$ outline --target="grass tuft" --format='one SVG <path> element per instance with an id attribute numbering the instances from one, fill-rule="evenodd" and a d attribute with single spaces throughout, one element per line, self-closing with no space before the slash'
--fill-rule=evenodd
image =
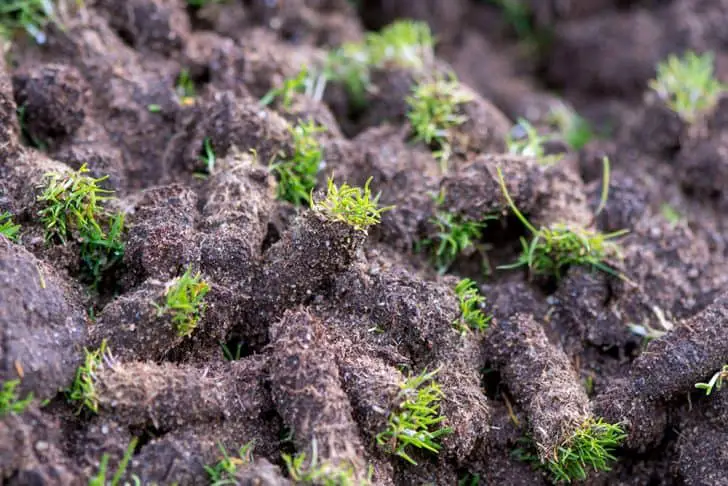
<path id="1" fill-rule="evenodd" d="M 556 127 L 566 143 L 574 150 L 579 151 L 590 142 L 595 136 L 594 132 L 587 120 L 577 114 L 575 111 L 563 104 L 560 104 L 551 110 L 548 119 Z"/>
<path id="2" fill-rule="evenodd" d="M 185 106 L 193 105 L 195 103 L 196 91 L 196 87 L 190 75 L 189 70 L 185 69 L 182 69 L 177 78 L 175 88 L 176 93 L 181 104 Z"/>
<path id="3" fill-rule="evenodd" d="M 595 419 L 591 418 L 584 422 L 569 439 L 559 446 L 553 454 L 553 458 L 546 462 L 545 467 L 549 472 L 555 482 L 569 482 L 586 479 L 590 469 L 596 471 L 610 471 L 612 462 L 616 460 L 613 452 L 627 436 L 619 424 L 610 424 L 601 419 Z"/>
<path id="4" fill-rule="evenodd" d="M 545 154 L 545 144 L 552 138 L 540 135 L 534 126 L 524 119 L 519 119 L 517 124 L 506 137 L 506 144 L 509 154 L 528 156 L 535 158 L 540 165 L 551 165 L 561 160 L 562 154 L 548 155 Z M 518 136 L 514 137 L 512 132 L 519 132 Z"/>
<path id="5" fill-rule="evenodd" d="M 16 390 L 17 386 L 20 384 L 20 380 L 9 380 L 3 383 L 0 392 L 0 418 L 10 414 L 22 414 L 28 406 L 32 403 L 34 394 L 30 393 L 23 399 L 20 398 Z"/>
<path id="6" fill-rule="evenodd" d="M 173 326 L 179 337 L 189 337 L 198 325 L 199 320 L 203 317 L 206 306 L 204 299 L 210 288 L 207 282 L 203 281 L 200 273 L 193 275 L 191 268 L 187 268 L 184 274 L 175 280 L 167 287 L 165 295 L 165 302 L 163 306 L 153 303 L 157 309 L 157 316 L 171 315 Z"/>
<path id="7" fill-rule="evenodd" d="M 320 144 L 314 135 L 325 131 L 325 127 L 319 126 L 310 120 L 305 123 L 300 123 L 290 129 L 294 146 L 293 156 L 275 163 L 271 165 L 271 169 L 276 173 L 278 179 L 277 194 L 278 199 L 287 201 L 297 206 L 310 203 L 312 190 L 316 187 L 318 173 L 322 165 L 323 152 Z"/>
<path id="8" fill-rule="evenodd" d="M 513 213 L 531 233 L 532 237 L 530 241 L 521 237 L 522 253 L 515 263 L 499 267 L 509 269 L 525 266 L 533 276 L 545 276 L 560 279 L 569 267 L 575 265 L 591 267 L 621 278 L 626 278 L 608 264 L 608 259 L 621 256 L 619 247 L 613 240 L 627 233 L 627 229 L 605 234 L 583 228 L 572 228 L 563 224 L 555 224 L 549 227 L 536 228 L 520 211 L 516 206 L 507 190 L 500 166 L 498 172 L 501 189 Z M 602 201 L 606 200 L 607 193 L 603 190 Z M 604 166 L 608 167 L 607 159 Z"/>
<path id="9" fill-rule="evenodd" d="M 287 111 L 291 108 L 295 94 L 308 92 L 311 81 L 308 68 L 304 66 L 295 77 L 284 79 L 282 83 L 269 91 L 261 98 L 260 103 L 263 107 L 269 105 L 278 98 L 283 109 Z"/>
<path id="10" fill-rule="evenodd" d="M 327 79 L 342 82 L 346 87 L 354 106 L 360 108 L 364 105 L 366 93 L 370 84 L 370 69 L 393 66 L 420 71 L 430 64 L 434 56 L 434 39 L 428 25 L 423 22 L 408 20 L 401 20 L 384 27 L 381 31 L 367 34 L 365 41 L 361 43 L 346 43 L 329 54 L 325 63 L 324 74 Z"/>
<path id="11" fill-rule="evenodd" d="M 0 233 L 7 238 L 12 241 L 17 242 L 19 238 L 19 234 L 21 226 L 13 222 L 11 212 L 4 212 L 0 214 Z"/>
<path id="12" fill-rule="evenodd" d="M 470 330 L 479 331 L 483 331 L 487 329 L 492 317 L 487 315 L 481 310 L 481 306 L 485 303 L 485 298 L 479 294 L 477 284 L 472 280 L 467 278 L 460 281 L 455 288 L 455 292 L 459 300 L 459 305 L 461 313 L 460 317 L 453 322 L 455 329 L 464 334 Z"/>
<path id="13" fill-rule="evenodd" d="M 431 238 L 425 239 L 419 242 L 417 247 L 430 248 L 433 262 L 440 274 L 446 273 L 459 255 L 471 249 L 476 248 L 477 242 L 482 236 L 482 232 L 486 225 L 485 220 L 496 218 L 488 217 L 481 221 L 475 221 L 467 220 L 448 212 L 438 212 L 434 218 L 429 221 L 437 227 L 437 233 Z"/>
<path id="14" fill-rule="evenodd" d="M 682 56 L 671 55 L 664 61 L 658 64 L 656 79 L 650 80 L 649 85 L 671 109 L 677 113 L 688 123 L 694 122 L 698 114 L 711 109 L 717 102 L 722 92 L 726 90 L 726 86 L 714 77 L 714 55 L 710 52 L 699 55 L 692 51 L 688 51 Z"/>
<path id="15" fill-rule="evenodd" d="M 23 30 L 32 37 L 39 44 L 44 44 L 47 39 L 44 30 L 51 22 L 57 22 L 57 18 L 53 1 L 47 0 L 4 0 L 0 5 L 0 36 L 10 40 L 15 32 Z"/>
<path id="16" fill-rule="evenodd" d="M 204 468 L 210 479 L 210 486 L 234 485 L 238 484 L 235 477 L 239 468 L 253 463 L 253 455 L 254 441 L 250 441 L 239 448 L 238 456 L 230 456 L 222 444 L 217 444 L 223 456 L 218 462 L 211 466 L 205 466 Z"/>
<path id="17" fill-rule="evenodd" d="M 409 107 L 407 116 L 412 126 L 415 140 L 423 142 L 435 149 L 434 156 L 438 160 L 443 171 L 447 169 L 448 160 L 452 154 L 452 129 L 466 122 L 468 118 L 459 113 L 460 105 L 472 101 L 472 96 L 462 89 L 456 78 L 453 74 L 449 79 L 440 79 L 421 83 L 413 87 L 412 95 L 407 97 L 406 101 Z"/>
<path id="18" fill-rule="evenodd" d="M 371 226 L 379 223 L 383 212 L 393 209 L 393 206 L 379 208 L 378 203 L 379 195 L 372 197 L 369 186 L 372 179 L 371 176 L 366 182 L 363 188 L 349 186 L 345 183 L 337 187 L 332 178 L 329 179 L 326 197 L 322 200 L 316 202 L 311 197 L 311 205 L 312 209 L 322 214 L 329 219 L 333 220 L 342 221 L 358 230 L 365 231 Z"/>
<path id="19" fill-rule="evenodd" d="M 97 474 L 90 479 L 88 485 L 91 486 L 115 486 L 119 485 L 132 458 L 138 442 L 138 438 L 134 437 L 130 442 L 121 461 L 118 466 L 117 470 L 109 482 L 107 482 L 108 468 L 108 462 L 109 458 L 108 454 L 103 454 L 99 466 L 99 470 Z M 142 485 L 140 480 L 136 475 L 132 475 L 132 480 L 135 485 Z M 126 485 L 130 483 L 123 483 Z"/>
<path id="20" fill-rule="evenodd" d="M 287 469 L 289 477 L 297 484 L 312 485 L 335 486 L 351 486 L 360 485 L 365 486 L 370 484 L 370 480 L 358 478 L 352 464 L 341 464 L 335 465 L 328 462 L 319 461 L 315 438 L 312 444 L 312 455 L 310 461 L 307 461 L 307 457 L 305 453 L 301 452 L 293 456 L 288 454 L 281 454 Z"/>
<path id="21" fill-rule="evenodd" d="M 98 397 L 95 384 L 97 374 L 104 365 L 104 359 L 108 356 L 107 343 L 104 339 L 99 348 L 94 351 L 90 351 L 86 348 L 84 348 L 85 357 L 84 364 L 77 369 L 75 377 L 67 394 L 68 398 L 73 402 L 78 402 L 77 414 L 81 413 L 84 407 L 94 413 L 98 413 Z"/>
<path id="22" fill-rule="evenodd" d="M 77 171 L 66 174 L 50 173 L 46 174 L 42 193 L 37 197 L 43 208 L 39 211 L 40 221 L 45 226 L 45 237 L 47 242 L 56 240 L 63 244 L 72 239 L 80 241 L 80 256 L 83 266 L 83 270 L 93 287 L 97 286 L 105 273 L 122 261 L 124 253 L 124 244 L 122 239 L 124 228 L 124 217 L 122 213 L 109 214 L 104 207 L 105 202 L 111 199 L 112 192 L 98 186 L 108 177 L 92 178 L 86 175 L 88 169 L 85 163 Z"/>
<path id="23" fill-rule="evenodd" d="M 707 383 L 699 383 L 695 384 L 695 388 L 705 390 L 706 395 L 710 395 L 714 389 L 720 391 L 723 385 L 724 380 L 728 380 L 728 365 L 724 365 L 721 370 L 715 373 Z"/>
<path id="24" fill-rule="evenodd" d="M 408 452 L 412 447 L 425 450 L 437 454 L 440 450 L 439 438 L 451 432 L 450 428 L 442 426 L 447 417 L 440 415 L 440 400 L 445 396 L 434 379 L 440 368 L 430 372 L 424 371 L 419 375 L 409 378 L 400 386 L 401 390 L 398 396 L 400 403 L 397 410 L 390 412 L 387 428 L 376 436 L 376 442 L 389 453 L 399 456 L 413 465 L 417 464 Z"/>

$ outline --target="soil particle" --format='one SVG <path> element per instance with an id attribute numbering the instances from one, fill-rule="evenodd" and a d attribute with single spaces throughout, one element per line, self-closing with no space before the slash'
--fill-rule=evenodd
<path id="1" fill-rule="evenodd" d="M 185 12 L 185 2 L 181 0 L 132 0 L 125 2 L 120 2 L 113 0 L 96 0 L 96 6 L 100 12 L 104 13 L 111 26 L 124 41 L 136 49 L 143 52 L 148 51 L 165 55 L 170 55 L 180 49 L 190 32 L 190 21 Z"/>
<path id="2" fill-rule="evenodd" d="M 688 125 L 678 114 L 657 97 L 656 93 L 650 92 L 645 95 L 645 103 L 633 118 L 628 129 L 629 144 L 644 153 L 659 156 L 668 157 L 674 154 L 680 147 L 684 137 L 686 136 Z"/>
<path id="3" fill-rule="evenodd" d="M 664 58 L 673 44 L 667 37 L 668 33 L 663 28 L 658 16 L 645 10 L 636 9 L 628 12 L 608 12 L 576 22 L 562 24 L 555 33 L 551 50 L 546 63 L 546 74 L 549 81 L 571 90 L 610 93 L 632 96 L 642 92 L 649 79 L 654 76 L 654 66 Z M 577 71 L 572 68 L 576 65 L 581 66 Z"/>
<path id="4" fill-rule="evenodd" d="M 589 416 L 588 399 L 566 354 L 559 348 L 549 342 L 541 327 L 530 315 L 516 314 L 509 319 L 496 322 L 487 336 L 486 348 L 489 356 L 496 365 L 515 400 L 526 412 L 532 437 L 538 445 L 539 455 L 544 460 L 550 458 L 557 446 L 571 435 Z"/>
<path id="5" fill-rule="evenodd" d="M 6 62 L 4 56 L 0 56 L 0 90 L 0 167 L 5 164 L 5 160 L 8 155 L 15 147 L 18 141 L 20 130 L 17 118 L 14 94 L 11 77 L 7 69 Z"/>
<path id="6" fill-rule="evenodd" d="M 0 350 L 0 381 L 22 379 L 18 390 L 23 396 L 29 392 L 41 399 L 54 397 L 58 390 L 68 387 L 73 377 L 80 358 L 75 351 L 82 344 L 86 334 L 85 316 L 76 291 L 63 281 L 50 266 L 38 260 L 21 247 L 0 236 L 0 286 L 3 290 L 0 294 L 0 327 L 2 346 Z"/>
<path id="7" fill-rule="evenodd" d="M 141 282 L 147 278 L 168 279 L 178 274 L 183 267 L 198 262 L 200 250 L 194 228 L 194 221 L 198 199 L 196 194 L 188 187 L 180 185 L 170 185 L 151 188 L 141 193 L 128 201 L 130 215 L 125 254 L 125 263 L 132 271 L 131 275 L 136 282 Z"/>
<path id="8" fill-rule="evenodd" d="M 240 486 L 290 486 L 294 484 L 282 476 L 280 468 L 272 464 L 265 459 L 256 459 L 253 464 L 241 468 L 235 473 L 235 478 Z"/>
<path id="9" fill-rule="evenodd" d="M 316 446 L 320 461 L 330 461 L 333 465 L 352 466 L 360 479 L 367 473 L 363 457 L 363 447 L 350 403 L 341 385 L 341 380 L 332 349 L 328 345 L 323 328 L 319 320 L 304 310 L 286 312 L 282 319 L 270 327 L 272 354 L 270 369 L 271 390 L 276 407 L 282 419 L 294 432 L 294 442 L 298 451 L 305 451 L 309 458 Z"/>
<path id="10" fill-rule="evenodd" d="M 46 143 L 72 135 L 83 123 L 86 115 L 85 102 L 89 95 L 88 87 L 78 70 L 73 67 L 61 64 L 47 64 L 30 68 L 24 71 L 15 71 L 13 75 L 13 84 L 16 102 L 22 111 L 21 119 L 26 130 L 39 143 Z"/>
<path id="11" fill-rule="evenodd" d="M 681 475 L 686 486 L 728 486 L 728 432 L 725 428 L 717 429 L 705 423 L 700 423 L 682 431 L 679 444 L 680 450 L 678 465 Z"/>
<path id="12" fill-rule="evenodd" d="M 79 472 L 73 462 L 64 455 L 61 448 L 63 438 L 57 421 L 45 415 L 33 406 L 21 415 L 12 414 L 0 420 L 0 482 L 12 486 L 52 484 L 62 486 L 70 486 L 79 484 L 78 479 Z"/>
<path id="13" fill-rule="evenodd" d="M 692 140 L 683 147 L 675 160 L 678 170 L 678 175 L 684 188 L 696 197 L 707 199 L 715 199 L 723 196 L 728 179 L 728 134 L 719 134 L 713 138 Z"/>
<path id="14" fill-rule="evenodd" d="M 634 229 L 638 222 L 646 216 L 649 196 L 644 191 L 646 183 L 643 178 L 630 175 L 621 170 L 613 173 L 610 178 L 608 200 L 599 214 L 596 221 L 600 230 L 607 233 L 627 229 Z M 601 184 L 593 184 L 590 191 L 591 195 L 592 206 L 596 208 L 599 204 L 601 196 Z"/>

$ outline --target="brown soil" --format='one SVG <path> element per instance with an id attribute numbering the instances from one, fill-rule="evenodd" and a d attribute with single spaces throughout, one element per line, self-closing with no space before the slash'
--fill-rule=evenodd
<path id="1" fill-rule="evenodd" d="M 0 417 L 0 485 L 86 485 L 106 453 L 113 472 L 132 437 L 140 438 L 125 477 L 138 476 L 143 484 L 209 485 L 206 466 L 253 440 L 255 461 L 237 469 L 237 484 L 292 485 L 281 454 L 305 453 L 379 485 L 453 485 L 470 475 L 486 485 L 549 485 L 549 477 L 513 456 L 525 436 L 536 440 L 543 460 L 589 416 L 623 424 L 628 436 L 611 471 L 589 475 L 588 485 L 728 485 L 728 389 L 707 395 L 694 389 L 728 361 L 728 97 L 690 126 L 646 89 L 657 62 L 672 52 L 713 50 L 719 78 L 728 82 L 728 3 L 723 0 L 529 0 L 538 46 L 518 41 L 495 2 L 469 0 L 402 2 L 375 0 L 226 1 L 196 9 L 179 0 L 87 0 L 81 11 L 69 10 L 61 28 L 50 24 L 45 45 L 19 37 L 0 60 L 0 213 L 8 210 L 23 228 L 17 243 L 0 236 L 0 383 L 19 378 L 21 396 L 32 392 L 36 400 L 25 413 Z M 457 129 L 449 170 L 442 174 L 429 146 L 413 143 L 404 100 L 418 75 L 394 66 L 373 70 L 366 102 L 354 112 L 342 86 L 330 84 L 321 102 L 297 93 L 290 108 L 260 105 L 258 99 L 305 64 L 319 64 L 328 50 L 400 18 L 427 20 L 439 40 L 434 71 L 454 70 L 474 99 L 462 108 L 469 121 Z M 45 243 L 37 198 L 44 173 L 77 170 L 83 163 L 119 197 L 109 204 L 126 214 L 125 259 L 97 290 L 90 290 L 79 266 L 79 242 Z M 277 200 L 270 159 L 293 150 L 291 124 L 311 118 L 327 129 L 318 136 L 326 158 L 318 188 L 331 176 L 356 186 L 370 182 L 384 205 L 396 205 L 369 234 Z M 495 269 L 516 259 L 525 230 L 510 213 L 498 183 L 498 166 L 517 206 L 536 225 L 567 223 L 611 231 L 626 229 L 619 268 L 630 281 L 572 266 L 559 281 L 531 279 L 526 272 Z M 375 441 L 398 402 L 399 386 L 408 376 L 437 368 L 447 428 L 439 455 L 414 450 L 416 466 L 388 453 Z M 576 152 L 559 140 L 549 149 L 564 156 L 558 164 L 545 167 L 532 158 L 506 154 L 504 139 L 518 117 L 549 131 L 548 113 L 563 102 L 576 108 L 601 135 Z M 477 221 L 493 214 L 476 251 L 460 256 L 445 275 L 438 275 L 427 254 L 414 248 L 438 231 L 431 221 L 439 210 Z M 152 303 L 162 303 L 167 286 L 189 266 L 200 271 L 210 286 L 205 314 L 191 337 L 180 337 Z M 106 339 L 112 352 L 96 375 L 98 414 L 78 413 L 65 394 L 87 349 L 97 348 Z M 460 312 L 453 287 L 463 276 L 476 279 L 493 319 L 487 332 L 461 334 L 452 328 Z M 603 155 L 612 160 L 609 202 L 597 218 Z M 218 155 L 213 175 L 199 178 L 201 149 L 207 139 Z M 198 90 L 193 103 L 181 102 L 174 85 L 185 70 Z M 630 329 L 632 323 L 659 329 L 662 322 L 670 332 L 648 344 Z M 667 203 L 683 217 L 668 222 L 662 211 Z M 226 361 L 222 345 L 237 356 Z M 493 272 L 483 272 L 483 253 Z"/>

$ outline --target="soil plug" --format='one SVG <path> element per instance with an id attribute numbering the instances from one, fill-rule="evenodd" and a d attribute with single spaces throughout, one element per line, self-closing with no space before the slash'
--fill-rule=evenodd
<path id="1" fill-rule="evenodd" d="M 325 337 L 322 324 L 306 310 L 286 311 L 281 320 L 271 326 L 270 331 L 272 358 L 270 365 L 272 395 L 277 409 L 284 422 L 292 429 L 294 443 L 301 454 L 295 459 L 289 457 L 289 469 L 298 470 L 297 463 L 307 470 L 323 464 L 337 471 L 351 470 L 356 477 L 365 478 L 367 469 L 363 460 L 363 448 L 348 398 L 342 388 L 334 355 Z"/>
<path id="2" fill-rule="evenodd" d="M 530 315 L 516 314 L 511 319 L 498 320 L 487 337 L 487 348 L 515 399 L 527 413 L 532 437 L 538 446 L 538 457 L 543 463 L 555 458 L 559 447 L 570 437 L 590 418 L 588 398 L 566 354 L 549 342 L 542 328 Z"/>

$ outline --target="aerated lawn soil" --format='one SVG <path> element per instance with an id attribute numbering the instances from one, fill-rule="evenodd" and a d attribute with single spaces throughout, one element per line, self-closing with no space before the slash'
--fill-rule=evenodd
<path id="1" fill-rule="evenodd" d="M 84 0 L 58 0 L 48 22 L 0 9 L 5 41 L 0 76 L 0 485 L 289 485 L 543 485 L 567 482 L 592 485 L 728 485 L 728 388 L 728 293 L 728 90 L 705 84 L 700 65 L 675 82 L 690 90 L 686 103 L 697 110 L 676 112 L 675 92 L 661 93 L 657 66 L 671 54 L 704 54 L 716 80 L 728 82 L 728 2 L 724 0 L 417 0 Z M 413 109 L 418 102 L 441 118 L 434 131 Z M 41 0 L 5 0 L 34 11 L 44 15 Z M 563 250 L 562 236 L 577 250 Z M 436 39 L 433 53 L 426 26 Z"/>

